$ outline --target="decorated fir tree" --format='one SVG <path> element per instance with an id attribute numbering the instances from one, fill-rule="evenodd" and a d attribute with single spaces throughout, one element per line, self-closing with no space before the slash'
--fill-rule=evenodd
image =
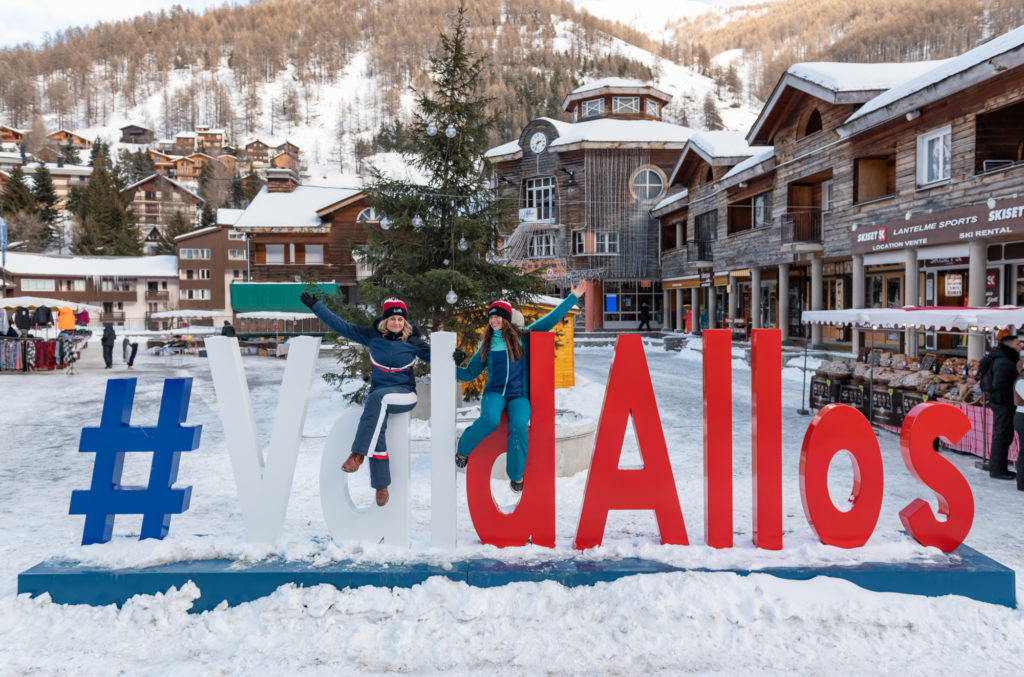
<path id="1" fill-rule="evenodd" d="M 461 4 L 448 29 L 440 35 L 441 49 L 430 61 L 433 83 L 432 92 L 418 94 L 414 120 L 397 135 L 394 129 L 382 131 L 380 137 L 400 138 L 399 148 L 426 179 L 424 183 L 411 183 L 374 171 L 367 187 L 368 200 L 380 220 L 367 223 L 368 241 L 357 253 L 374 272 L 358 286 L 362 301 L 379 309 L 384 299 L 395 295 L 407 303 L 410 320 L 428 330 L 457 331 L 460 344 L 470 350 L 478 340 L 477 330 L 486 324 L 486 305 L 503 296 L 518 305 L 543 290 L 540 276 L 502 265 L 494 255 L 501 221 L 507 214 L 503 204 L 495 200 L 486 175 L 483 157 L 494 118 L 486 112 L 488 100 L 479 94 L 484 62 L 468 52 L 468 22 Z M 343 351 L 341 377 L 365 376 L 367 366 L 358 361 L 357 351 Z M 371 317 L 353 308 L 340 313 L 351 321 L 366 321 Z"/>

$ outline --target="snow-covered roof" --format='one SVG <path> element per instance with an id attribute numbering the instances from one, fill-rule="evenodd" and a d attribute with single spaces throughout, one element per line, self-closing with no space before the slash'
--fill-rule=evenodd
<path id="1" fill-rule="evenodd" d="M 291 320 L 294 321 L 309 319 L 313 319 L 317 317 L 314 313 L 310 313 L 275 311 L 253 311 L 237 314 L 235 318 L 247 319 Z"/>
<path id="2" fill-rule="evenodd" d="M 217 231 L 220 227 L 217 225 L 187 232 L 174 237 L 175 241 L 181 240 L 187 238 L 193 237 L 198 235 L 205 234 Z"/>
<path id="3" fill-rule="evenodd" d="M 29 296 L 19 296 L 17 297 L 8 297 L 0 298 L 0 307 L 7 309 L 15 309 L 18 307 L 25 307 L 29 309 L 34 309 L 42 306 L 46 306 L 55 309 L 63 307 L 68 307 L 77 312 L 85 310 L 91 313 L 98 313 L 102 312 L 102 307 L 78 302 L 69 301 L 47 297 Z"/>
<path id="4" fill-rule="evenodd" d="M 176 133 L 176 138 L 195 138 L 197 135 L 197 133 L 193 131 L 187 131 L 183 132 Z"/>
<path id="5" fill-rule="evenodd" d="M 224 310 L 202 310 L 180 309 L 178 310 L 161 311 L 150 314 L 150 317 L 158 319 L 171 318 L 204 318 L 215 317 L 227 314 Z"/>
<path id="6" fill-rule="evenodd" d="M 236 209 L 218 208 L 216 215 L 217 224 L 231 226 L 235 224 L 244 212 L 242 209 Z"/>
<path id="7" fill-rule="evenodd" d="M 654 94 L 665 101 L 671 101 L 672 95 L 650 84 L 644 82 L 615 77 L 600 79 L 583 85 L 577 88 L 564 98 L 562 105 L 563 110 L 568 110 L 573 102 L 599 93 L 618 94 L 628 94 L 649 93 Z"/>
<path id="8" fill-rule="evenodd" d="M 779 80 L 746 137 L 749 142 L 768 142 L 769 138 L 760 138 L 761 134 L 771 131 L 768 123 L 787 89 L 800 91 L 831 104 L 862 104 L 883 92 L 934 68 L 944 61 L 922 61 L 905 63 L 848 63 L 814 62 L 798 63 L 791 66 Z"/>
<path id="9" fill-rule="evenodd" d="M 7 271 L 13 274 L 24 275 L 46 275 L 76 277 L 120 277 L 124 278 L 141 277 L 178 277 L 177 257 L 172 255 L 128 257 L 74 256 L 56 256 L 11 252 L 7 252 Z"/>
<path id="10" fill-rule="evenodd" d="M 762 174 L 774 168 L 774 147 L 767 147 L 757 154 L 739 163 L 730 169 L 718 182 L 721 188 Z"/>
<path id="11" fill-rule="evenodd" d="M 80 176 L 91 175 L 93 168 L 88 166 L 67 164 L 59 165 L 55 163 L 44 163 L 44 165 L 51 175 L 78 175 Z M 40 163 L 36 162 L 31 162 L 23 167 L 25 174 L 34 174 Z"/>
<path id="12" fill-rule="evenodd" d="M 702 131 L 693 133 L 672 171 L 669 180 L 670 185 L 674 184 L 679 173 L 688 160 L 695 156 L 713 166 L 728 166 L 735 165 L 745 159 L 763 152 L 765 147 L 748 145 L 742 132 L 728 131 Z"/>
<path id="13" fill-rule="evenodd" d="M 139 181 L 125 188 L 122 192 L 126 192 L 137 187 L 146 182 L 156 177 L 158 177 L 168 182 L 179 189 L 191 195 L 201 202 L 205 202 L 200 196 L 185 186 L 181 183 L 162 174 L 154 173 Z"/>
<path id="14" fill-rule="evenodd" d="M 867 102 L 851 116 L 839 129 L 840 135 L 847 136 L 951 95 L 992 78 L 1007 70 L 1024 65 L 1024 25 L 951 59 L 933 63 L 933 67 L 896 85 Z"/>
<path id="15" fill-rule="evenodd" d="M 688 196 L 688 188 L 685 188 L 664 198 L 655 205 L 651 210 L 652 213 L 658 212 L 664 208 L 686 199 Z"/>
<path id="16" fill-rule="evenodd" d="M 671 123 L 651 120 L 628 120 L 608 118 L 572 123 L 546 118 L 537 118 L 553 125 L 559 136 L 551 141 L 550 147 L 552 151 L 561 150 L 572 150 L 582 147 L 600 147 L 607 144 L 615 144 L 617 148 L 640 147 L 655 144 L 667 148 L 682 148 L 693 133 L 692 129 Z M 509 159 L 522 150 L 517 140 L 492 148 L 485 153 L 485 157 Z"/>
<path id="17" fill-rule="evenodd" d="M 316 229 L 322 228 L 326 225 L 317 214 L 319 210 L 352 197 L 360 193 L 361 189 L 299 185 L 290 192 L 269 192 L 265 185 L 233 225 L 240 230 L 269 228 L 276 229 Z"/>

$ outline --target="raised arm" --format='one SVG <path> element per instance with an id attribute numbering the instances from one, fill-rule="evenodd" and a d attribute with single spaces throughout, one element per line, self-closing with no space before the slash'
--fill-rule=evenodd
<path id="1" fill-rule="evenodd" d="M 303 292 L 300 299 L 319 319 L 338 335 L 366 346 L 370 340 L 376 334 L 375 330 L 347 322 L 329 310 L 325 305 L 310 294 Z"/>

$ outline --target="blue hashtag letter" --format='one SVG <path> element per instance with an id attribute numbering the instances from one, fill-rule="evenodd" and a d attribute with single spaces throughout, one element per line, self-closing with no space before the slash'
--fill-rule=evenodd
<path id="1" fill-rule="evenodd" d="M 89 490 L 73 490 L 69 513 L 86 515 L 82 545 L 110 541 L 115 516 L 119 514 L 143 514 L 140 538 L 163 538 L 168 532 L 171 515 L 183 513 L 189 507 L 191 488 L 171 489 L 176 480 L 181 452 L 195 450 L 199 444 L 202 426 L 183 426 L 188 410 L 192 378 L 165 379 L 157 427 L 130 426 L 130 420 L 137 379 L 108 379 L 100 428 L 83 428 L 79 451 L 96 453 L 91 486 Z M 121 487 L 121 480 L 125 452 L 153 451 L 148 487 Z"/>

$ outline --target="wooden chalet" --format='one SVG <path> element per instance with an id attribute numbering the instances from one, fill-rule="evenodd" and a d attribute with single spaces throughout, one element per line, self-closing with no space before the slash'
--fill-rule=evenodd
<path id="1" fill-rule="evenodd" d="M 48 135 L 49 139 L 62 146 L 70 143 L 75 148 L 81 150 L 86 150 L 90 149 L 92 145 L 92 141 L 67 130 L 61 129 Z"/>
<path id="2" fill-rule="evenodd" d="M 122 191 L 122 195 L 136 216 L 136 220 L 147 254 L 152 254 L 159 243 L 163 232 L 175 213 L 180 211 L 189 223 L 196 223 L 204 202 L 198 195 L 179 183 L 162 174 L 153 174 L 127 187 Z"/>
<path id="3" fill-rule="evenodd" d="M 27 130 L 19 129 L 3 125 L 0 125 L 0 144 L 20 144 L 23 140 Z"/>
<path id="4" fill-rule="evenodd" d="M 153 131 L 137 125 L 128 125 L 120 129 L 121 133 L 120 142 L 123 143 L 140 144 L 141 145 L 154 143 L 155 135 Z"/>
<path id="5" fill-rule="evenodd" d="M 286 169 L 268 169 L 268 184 L 256 197 L 235 224 L 237 230 L 248 234 L 251 256 L 251 280 L 255 282 L 293 282 L 303 275 L 313 276 L 324 282 L 333 282 L 345 289 L 350 301 L 356 300 L 356 283 L 359 278 L 357 262 L 353 255 L 353 247 L 366 242 L 366 223 L 371 220 L 364 194 L 361 190 L 299 185 L 297 173 Z"/>

